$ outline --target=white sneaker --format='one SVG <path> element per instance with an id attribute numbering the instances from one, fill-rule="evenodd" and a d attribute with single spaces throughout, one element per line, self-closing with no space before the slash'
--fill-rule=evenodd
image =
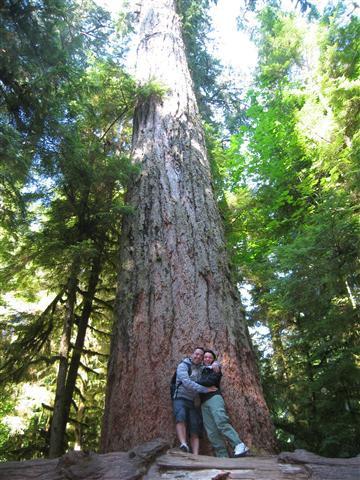
<path id="1" fill-rule="evenodd" d="M 179 448 L 184 452 L 189 453 L 190 451 L 190 450 L 187 444 L 183 443 L 182 443 Z"/>
<path id="2" fill-rule="evenodd" d="M 234 450 L 234 457 L 241 457 L 246 455 L 249 450 L 249 448 L 243 443 L 237 444 Z"/>

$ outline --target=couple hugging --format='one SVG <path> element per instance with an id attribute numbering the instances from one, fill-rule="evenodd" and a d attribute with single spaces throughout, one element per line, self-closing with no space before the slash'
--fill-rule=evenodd
<path id="1" fill-rule="evenodd" d="M 187 434 L 189 434 L 192 454 L 199 454 L 199 440 L 203 424 L 210 442 L 217 457 L 229 457 L 225 441 L 226 438 L 233 449 L 233 457 L 243 457 L 250 449 L 240 440 L 239 436 L 229 422 L 223 398 L 220 391 L 221 371 L 220 365 L 216 360 L 216 354 L 211 350 L 197 347 L 189 358 L 182 360 L 177 367 L 175 388 L 172 397 L 173 409 L 176 425 L 176 431 L 180 444 L 180 449 L 185 452 L 190 451 L 187 441 Z M 200 396 L 201 410 L 195 403 Z"/>

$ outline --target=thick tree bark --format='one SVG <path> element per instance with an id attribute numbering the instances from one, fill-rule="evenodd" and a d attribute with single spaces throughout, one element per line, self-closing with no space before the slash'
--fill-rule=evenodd
<path id="1" fill-rule="evenodd" d="M 224 373 L 223 391 L 231 419 L 243 440 L 252 446 L 272 452 L 275 444 L 268 410 L 264 400 L 237 290 L 231 281 L 220 216 L 214 198 L 203 133 L 185 56 L 179 21 L 173 0 L 147 0 L 142 2 L 140 17 L 140 40 L 137 57 L 137 75 L 140 83 L 155 79 L 169 89 L 163 99 L 153 97 L 138 106 L 134 120 L 133 159 L 142 169 L 129 188 L 127 200 L 135 211 L 123 220 L 121 259 L 115 320 L 108 376 L 108 386 L 102 436 L 102 450 L 107 451 L 129 448 L 137 443 L 161 436 L 171 443 L 175 439 L 169 392 L 169 381 L 176 364 L 199 344 L 219 351 Z"/>

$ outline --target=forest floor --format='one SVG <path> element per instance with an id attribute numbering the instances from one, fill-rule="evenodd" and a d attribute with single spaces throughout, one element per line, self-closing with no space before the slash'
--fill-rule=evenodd
<path id="1" fill-rule="evenodd" d="M 147 480 L 301 480 L 360 480 L 360 456 L 348 459 L 325 458 L 303 450 L 297 450 L 293 452 L 284 452 L 279 455 L 261 456 L 248 456 L 240 458 L 221 458 L 183 453 L 178 449 L 169 449 L 165 441 L 157 439 L 138 446 L 127 452 L 115 452 L 103 454 L 80 452 L 70 452 L 57 459 L 0 463 L 0 480 Z"/>

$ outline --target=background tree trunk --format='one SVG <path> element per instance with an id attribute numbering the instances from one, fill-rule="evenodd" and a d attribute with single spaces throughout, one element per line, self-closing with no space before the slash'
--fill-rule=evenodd
<path id="1" fill-rule="evenodd" d="M 219 352 L 224 371 L 223 386 L 225 399 L 232 422 L 248 445 L 272 451 L 275 445 L 272 426 L 262 392 L 237 290 L 231 281 L 221 221 L 213 192 L 203 133 L 186 60 L 179 21 L 173 0 L 145 0 L 142 5 L 140 15 L 140 38 L 137 55 L 137 77 L 142 84 L 154 78 L 169 89 L 163 99 L 153 96 L 138 106 L 134 120 L 133 159 L 142 169 L 129 188 L 127 200 L 135 209 L 123 221 L 120 269 L 111 355 L 109 366 L 107 394 L 102 436 L 102 450 L 107 451 L 129 448 L 138 443 L 160 436 L 171 442 L 175 439 L 169 391 L 170 377 L 178 362 L 198 345 L 210 347 Z"/>
<path id="2" fill-rule="evenodd" d="M 64 450 L 64 438 L 66 426 L 64 406 L 65 405 L 66 379 L 68 367 L 71 334 L 74 321 L 74 312 L 76 304 L 76 293 L 78 282 L 79 261 L 75 259 L 72 266 L 68 282 L 67 291 L 66 314 L 64 321 L 63 330 L 60 343 L 59 362 L 53 415 L 51 420 L 49 454 L 49 458 L 54 458 L 63 454 Z"/>
<path id="3" fill-rule="evenodd" d="M 98 284 L 102 265 L 102 254 L 100 251 L 93 260 L 87 287 L 87 290 L 84 296 L 84 300 L 78 325 L 77 334 L 67 375 L 64 399 L 64 433 L 65 433 L 68 420 L 70 415 L 71 403 L 73 399 L 74 392 L 83 349 L 85 344 L 86 334 L 93 305 L 93 301 L 96 293 L 96 288 Z"/>

